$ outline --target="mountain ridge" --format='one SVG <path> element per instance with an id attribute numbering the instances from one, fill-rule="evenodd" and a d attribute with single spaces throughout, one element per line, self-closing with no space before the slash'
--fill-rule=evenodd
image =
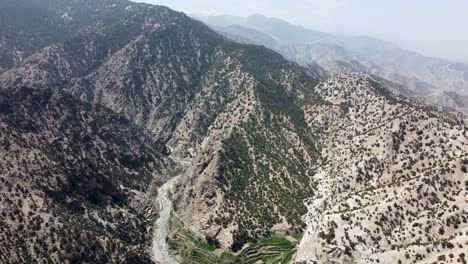
<path id="1" fill-rule="evenodd" d="M 466 64 L 428 57 L 415 52 L 402 49 L 394 44 L 369 37 L 349 36 L 334 35 L 290 24 L 281 20 L 257 15 L 253 17 L 235 17 L 229 16 L 197 17 L 201 20 L 212 26 L 222 34 L 235 40 L 239 40 L 243 43 L 251 43 L 264 45 L 278 52 L 287 58 L 302 65 L 306 65 L 310 63 L 316 63 L 330 73 L 340 73 L 365 72 L 379 76 L 404 86 L 422 97 L 427 97 L 428 103 L 436 104 L 447 108 L 465 111 L 466 107 L 464 103 L 451 101 L 449 96 L 440 93 L 441 91 L 457 93 L 463 96 L 466 92 Z M 250 32 L 232 28 L 233 25 L 240 25 L 248 29 L 255 29 L 266 36 L 255 37 Z M 272 37 L 275 41 L 267 40 Z"/>
<path id="2" fill-rule="evenodd" d="M 242 45 L 226 40 L 203 24 L 166 8 L 132 4 L 123 2 L 120 6 L 111 7 L 128 14 L 112 18 L 109 22 L 99 21 L 94 25 L 85 27 L 70 39 L 54 44 L 36 52 L 18 66 L 3 73 L 0 78 L 3 90 L 14 91 L 26 86 L 40 90 L 55 89 L 59 92 L 69 93 L 87 103 L 103 106 L 133 122 L 136 126 L 150 131 L 157 141 L 169 145 L 176 155 L 193 158 L 193 172 L 199 165 L 195 162 L 211 158 L 202 151 L 222 152 L 234 130 L 238 138 L 253 130 L 252 123 L 263 130 L 255 136 L 261 140 L 268 135 L 270 142 L 282 148 L 277 141 L 285 138 L 273 135 L 273 125 L 288 124 L 292 133 L 304 135 L 303 116 L 295 96 L 311 89 L 317 84 L 313 72 L 289 62 L 274 52 L 257 46 Z M 306 210 L 300 203 L 301 196 L 292 195 L 293 206 L 286 206 L 286 201 L 279 201 L 282 217 L 286 217 L 282 228 L 301 228 L 300 217 Z M 262 214 L 256 215 L 248 222 L 240 222 L 250 236 L 268 235 L 271 226 L 257 223 L 253 226 L 247 226 L 270 213 L 265 209 Z M 213 192 L 220 197 L 234 185 L 211 180 L 210 191 L 202 185 L 194 188 L 204 196 L 206 191 Z M 224 167 L 234 179 L 239 172 L 229 161 L 229 157 L 219 156 L 211 162 L 213 167 Z M 229 247 L 233 240 L 231 231 L 238 230 L 232 219 L 224 218 L 223 222 L 232 228 L 222 233 L 224 246 Z M 204 202 L 200 196 L 192 206 L 202 209 L 199 213 L 191 216 L 195 219 L 216 211 L 202 206 L 213 202 Z M 297 184 L 306 185 L 308 177 L 276 175 L 277 179 L 297 177 Z M 293 170 L 307 162 L 296 158 L 287 170 Z M 191 208 L 184 205 L 177 208 L 178 213 L 190 212 Z M 255 167 L 254 161 L 241 156 L 240 161 Z M 262 198 L 264 208 L 271 206 L 272 202 Z M 253 138 L 235 146 L 242 149 Z M 119 38 L 112 38 L 116 31 L 124 34 Z M 214 171 L 207 171 L 209 179 L 216 175 Z M 273 182 L 258 182 L 262 186 L 268 186 Z M 252 126 L 238 129 L 250 121 Z M 182 198 L 187 194 L 188 190 L 179 192 Z M 185 175 L 185 181 L 197 175 Z M 242 208 L 243 204 L 234 204 L 234 208 Z M 189 222 L 199 229 L 199 223 Z M 230 193 L 238 196 L 239 189 Z M 272 168 L 265 167 L 261 170 L 272 171 Z M 285 189 L 282 191 L 288 193 L 295 190 Z M 132 30 L 143 26 L 141 31 Z M 289 138 L 293 142 L 298 139 Z M 70 12 L 70 19 L 74 19 Z"/>

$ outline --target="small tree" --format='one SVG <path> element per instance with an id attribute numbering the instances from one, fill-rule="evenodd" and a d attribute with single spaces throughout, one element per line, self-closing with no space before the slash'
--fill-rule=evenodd
<path id="1" fill-rule="evenodd" d="M 461 167 L 461 171 L 464 173 L 467 173 L 467 169 L 466 166 L 462 165 Z"/>

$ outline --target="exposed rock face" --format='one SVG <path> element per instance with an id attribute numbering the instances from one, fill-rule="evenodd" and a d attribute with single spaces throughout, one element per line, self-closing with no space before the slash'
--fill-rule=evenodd
<path id="1" fill-rule="evenodd" d="M 320 263 L 367 263 L 377 261 L 381 263 L 414 262 L 433 263 L 439 256 L 453 254 L 457 259 L 467 248 L 468 237 L 465 233 L 468 219 L 467 210 L 467 182 L 466 165 L 468 161 L 466 147 L 468 143 L 466 128 L 456 117 L 442 113 L 434 112 L 403 99 L 398 99 L 371 81 L 361 76 L 341 76 L 329 79 L 318 86 L 316 91 L 326 103 L 321 107 L 313 106 L 306 110 L 310 126 L 321 131 L 322 165 L 314 177 L 318 182 L 318 194 L 308 202 L 309 212 L 303 219 L 308 223 L 296 260 Z"/>

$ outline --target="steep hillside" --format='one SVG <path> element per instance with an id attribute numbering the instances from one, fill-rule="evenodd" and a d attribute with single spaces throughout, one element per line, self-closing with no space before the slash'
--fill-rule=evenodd
<path id="1" fill-rule="evenodd" d="M 121 8 L 129 6 L 129 2 L 116 0 L 102 0 L 98 1 L 82 0 L 65 1 L 55 0 L 5 0 L 0 3 L 0 22 L 2 26 L 0 29 L 0 73 L 16 66 L 21 65 L 24 60 L 37 51 L 52 44 L 61 42 L 69 39 L 78 32 L 86 30 L 90 26 L 100 23 L 107 23 L 118 19 L 125 14 L 125 8 Z"/>
<path id="2" fill-rule="evenodd" d="M 468 154 L 466 148 L 468 141 L 466 126 L 455 117 L 441 113 L 429 111 L 402 98 L 398 99 L 390 94 L 373 81 L 358 75 L 342 75 L 330 79 L 318 86 L 316 91 L 327 104 L 307 107 L 306 114 L 310 127 L 321 131 L 320 144 L 322 148 L 320 169 L 314 177 L 318 182 L 318 191 L 316 196 L 308 201 L 309 213 L 304 217 L 307 227 L 296 260 L 300 261 L 313 260 L 322 263 L 370 263 L 431 263 L 443 260 L 466 261 L 463 253 L 467 251 L 468 234 L 467 223 L 467 174 Z"/>
<path id="3" fill-rule="evenodd" d="M 151 262 L 147 249 L 152 227 L 151 214 L 145 214 L 146 208 L 150 208 L 148 187 L 154 178 L 171 166 L 171 162 L 164 156 L 165 146 L 154 141 L 144 132 L 125 119 L 100 106 L 93 106 L 79 102 L 73 97 L 48 90 L 35 90 L 27 88 L 21 88 L 15 91 L 0 91 L 0 182 L 0 202 L 2 206 L 0 225 L 0 263 L 44 263 L 48 260 L 56 263 L 111 262 Z"/>
<path id="4" fill-rule="evenodd" d="M 236 241 L 231 232 L 239 233 L 248 232 L 249 241 L 271 235 L 273 230 L 300 230 L 302 225 L 299 217 L 305 212 L 301 200 L 313 194 L 310 176 L 315 159 L 316 147 L 306 126 L 300 104 L 313 88 L 316 82 L 301 69 L 294 67 L 278 55 L 259 47 L 252 46 L 233 53 L 221 64 L 223 68 L 215 70 L 212 74 L 218 74 L 231 68 L 228 78 L 220 76 L 205 79 L 202 86 L 207 88 L 195 97 L 196 104 L 187 111 L 186 116 L 178 126 L 173 140 L 175 145 L 186 136 L 187 128 L 197 126 L 204 116 L 212 109 L 218 107 L 220 112 L 208 123 L 204 125 L 207 134 L 199 146 L 193 144 L 194 156 L 192 169 L 182 181 L 180 188 L 181 196 L 176 208 L 184 220 L 201 233 L 210 236 L 217 234 L 222 246 L 230 246 L 232 242 L 239 242 L 240 246 L 247 241 Z M 216 95 L 225 89 L 228 95 Z M 205 103 L 206 98 L 210 99 L 209 104 Z"/>

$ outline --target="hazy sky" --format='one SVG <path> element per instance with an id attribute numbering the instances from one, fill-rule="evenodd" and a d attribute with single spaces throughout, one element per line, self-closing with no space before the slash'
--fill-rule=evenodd
<path id="1" fill-rule="evenodd" d="M 281 18 L 289 22 L 306 26 L 311 28 L 352 34 L 369 35 L 394 42 L 405 48 L 419 52 L 425 55 L 439 57 L 468 62 L 468 0 L 137 0 L 150 3 L 168 6 L 176 10 L 202 15 L 217 15 L 224 14 L 245 16 L 256 13 Z"/>

